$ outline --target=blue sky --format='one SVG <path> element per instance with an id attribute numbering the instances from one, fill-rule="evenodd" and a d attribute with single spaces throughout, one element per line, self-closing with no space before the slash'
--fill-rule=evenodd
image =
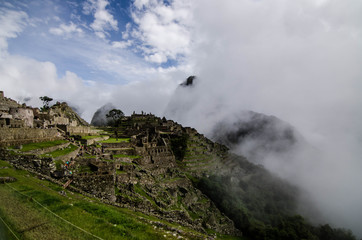
<path id="1" fill-rule="evenodd" d="M 59 76 L 63 76 L 66 71 L 70 71 L 85 79 L 108 82 L 110 83 L 130 81 L 126 74 L 120 74 L 115 70 L 109 69 L 105 70 L 100 67 L 92 66 L 92 53 L 96 55 L 114 54 L 125 59 L 135 65 L 144 68 L 168 68 L 177 66 L 179 59 L 185 56 L 184 51 L 175 52 L 165 56 L 164 51 L 157 46 L 157 42 L 153 44 L 144 39 L 132 36 L 131 30 L 142 36 L 143 31 L 137 31 L 139 26 L 134 21 L 135 16 L 142 18 L 142 8 L 135 7 L 131 1 L 105 1 L 8 1 L 1 4 L 3 9 L 21 11 L 26 13 L 28 21 L 23 31 L 16 38 L 9 40 L 8 53 L 34 58 L 39 61 L 52 61 L 57 67 Z M 156 54 L 161 54 L 163 59 L 150 59 Z"/>

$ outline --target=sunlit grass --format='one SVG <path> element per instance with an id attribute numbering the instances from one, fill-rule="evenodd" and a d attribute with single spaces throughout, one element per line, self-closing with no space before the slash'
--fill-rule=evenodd
<path id="1" fill-rule="evenodd" d="M 82 136 L 82 139 L 88 140 L 98 138 L 104 137 L 101 135 L 91 135 L 89 136 Z"/>
<path id="2" fill-rule="evenodd" d="M 44 157 L 51 157 L 55 158 L 58 157 L 63 156 L 72 152 L 78 149 L 78 147 L 72 144 L 69 145 L 69 146 L 63 149 L 58 149 L 52 152 L 45 154 L 39 156 Z"/>
<path id="3" fill-rule="evenodd" d="M 106 140 L 99 141 L 99 143 L 115 143 L 126 142 L 130 142 L 130 138 L 110 138 Z"/>

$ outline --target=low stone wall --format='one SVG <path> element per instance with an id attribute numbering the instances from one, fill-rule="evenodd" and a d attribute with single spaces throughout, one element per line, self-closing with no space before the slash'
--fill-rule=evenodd
<path id="1" fill-rule="evenodd" d="M 136 155 L 136 151 L 132 148 L 106 148 L 105 151 L 107 153 L 109 153 L 113 155 L 121 154 L 126 155 Z"/>
<path id="2" fill-rule="evenodd" d="M 79 134 L 96 134 L 100 131 L 99 130 L 93 129 L 87 126 L 67 126 L 67 133 L 68 131 L 70 135 Z"/>
<path id="3" fill-rule="evenodd" d="M 77 155 L 80 149 L 79 147 L 78 149 L 77 149 L 74 151 L 62 156 L 58 156 L 60 157 L 55 158 L 55 160 L 62 160 L 64 162 L 71 159 L 74 159 Z"/>
<path id="4" fill-rule="evenodd" d="M 16 145 L 20 145 L 29 143 L 47 141 L 62 139 L 62 137 L 58 130 L 54 128 L 55 129 L 49 129 L 27 128 L 0 128 L 0 147 L 4 147 Z"/>
<path id="5" fill-rule="evenodd" d="M 102 137 L 90 139 L 85 140 L 85 144 L 87 145 L 91 145 L 98 141 L 101 141 L 109 139 L 109 136 L 105 136 L 103 137 Z"/>
<path id="6" fill-rule="evenodd" d="M 131 146 L 131 143 L 127 142 L 121 142 L 117 143 L 101 143 L 102 146 L 106 148 L 126 148 Z"/>

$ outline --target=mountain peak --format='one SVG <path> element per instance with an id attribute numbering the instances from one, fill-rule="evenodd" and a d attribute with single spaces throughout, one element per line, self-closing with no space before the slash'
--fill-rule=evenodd
<path id="1" fill-rule="evenodd" d="M 190 86 L 192 86 L 194 83 L 195 78 L 196 80 L 196 76 L 189 76 L 186 80 L 186 81 L 180 84 L 180 85 L 185 87 Z"/>

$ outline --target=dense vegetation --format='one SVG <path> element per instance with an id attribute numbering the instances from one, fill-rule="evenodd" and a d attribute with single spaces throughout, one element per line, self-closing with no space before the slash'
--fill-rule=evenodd
<path id="1" fill-rule="evenodd" d="M 323 225 L 315 228 L 299 215 L 292 215 L 287 211 L 292 208 L 294 201 L 288 194 L 283 194 L 283 191 L 273 188 L 273 184 L 270 184 L 261 191 L 257 190 L 260 180 L 255 179 L 246 184 L 241 180 L 237 185 L 227 177 L 216 175 L 212 176 L 203 178 L 195 183 L 203 192 L 211 198 L 214 202 L 228 217 L 232 219 L 237 227 L 247 236 L 249 236 L 256 240 L 296 240 L 300 239 L 321 240 L 354 240 L 356 239 L 350 231 L 342 229 L 334 229 L 328 225 Z M 261 184 L 268 184 L 274 178 L 266 179 Z"/>

